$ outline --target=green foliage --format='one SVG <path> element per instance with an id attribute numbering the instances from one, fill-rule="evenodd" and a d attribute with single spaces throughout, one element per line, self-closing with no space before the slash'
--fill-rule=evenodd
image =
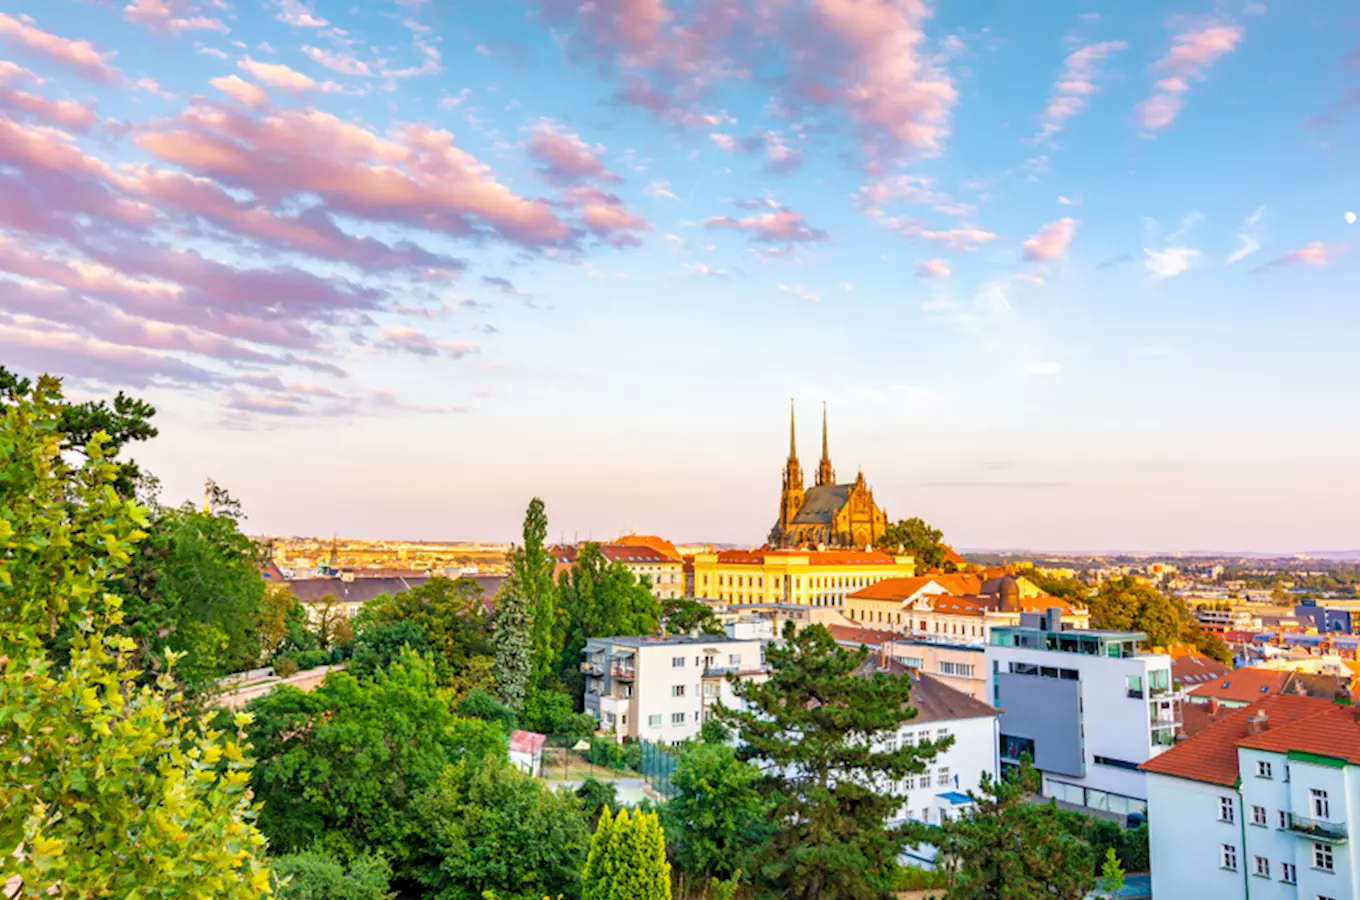
<path id="1" fill-rule="evenodd" d="M 530 647 L 532 684 L 545 687 L 555 673 L 559 657 L 558 628 L 558 599 L 552 577 L 554 562 L 546 547 L 547 521 L 544 502 L 535 496 L 527 506 L 522 531 L 522 545 L 511 549 L 509 560 L 512 580 L 523 595 L 527 609 L 531 636 Z"/>
<path id="2" fill-rule="evenodd" d="M 285 584 L 265 584 L 260 613 L 260 632 L 263 654 L 266 659 L 283 651 L 314 649 L 317 645 L 316 638 L 309 633 L 306 608 Z"/>
<path id="3" fill-rule="evenodd" d="M 737 757 L 756 762 L 767 775 L 760 783 L 761 793 L 772 803 L 772 833 L 759 852 L 758 884 L 783 898 L 877 898 L 890 888 L 905 839 L 902 829 L 887 826 L 887 819 L 901 804 L 888 789 L 881 793 L 867 786 L 896 784 L 909 774 L 921 772 L 946 742 L 908 744 L 889 750 L 876 742 L 916 715 L 909 705 L 911 679 L 877 672 L 869 676 L 855 674 L 867 652 L 842 649 L 823 626 L 815 625 L 796 632 L 789 622 L 782 643 L 768 645 L 769 680 L 760 682 L 730 678 L 734 693 L 746 702 L 743 710 L 720 708 L 717 716 L 737 727 L 741 743 Z"/>
<path id="4" fill-rule="evenodd" d="M 940 568 L 945 562 L 946 552 L 941 543 L 944 534 L 941 530 L 932 527 L 917 516 L 888 525 L 883 536 L 878 539 L 877 546 L 887 552 L 897 552 L 899 547 L 907 554 L 914 556 L 917 572 L 923 572 L 935 568 Z"/>
<path id="5" fill-rule="evenodd" d="M 638 812 L 631 816 L 626 808 L 613 817 L 607 808 L 600 817 L 581 878 L 581 900 L 671 900 L 670 865 L 666 860 L 663 832 L 655 813 Z"/>
<path id="6" fill-rule="evenodd" d="M 583 811 L 593 826 L 597 824 L 599 817 L 604 810 L 619 807 L 615 782 L 599 780 L 592 775 L 587 775 L 575 792 Z"/>
<path id="7" fill-rule="evenodd" d="M 516 728 L 516 715 L 514 710 L 499 701 L 488 691 L 480 687 L 472 690 L 459 703 L 456 710 L 458 715 L 468 718 L 476 718 L 497 723 L 507 735 Z"/>
<path id="8" fill-rule="evenodd" d="M 1117 897 L 1124 887 L 1124 879 L 1125 871 L 1120 864 L 1118 855 L 1113 848 L 1107 848 L 1105 855 L 1098 884 L 1098 890 L 1108 898 Z"/>
<path id="9" fill-rule="evenodd" d="M 494 649 L 493 673 L 497 692 L 501 700 L 515 711 L 522 710 L 532 674 L 533 610 L 516 572 L 512 571 L 498 592 L 492 622 L 492 637 Z"/>
<path id="10" fill-rule="evenodd" d="M 1014 777 L 998 780 L 984 774 L 980 791 L 970 793 L 973 803 L 962 815 L 936 827 L 916 826 L 917 838 L 930 841 L 955 864 L 949 896 L 953 900 L 985 900 L 1042 897 L 1058 900 L 1082 900 L 1095 885 L 1094 856 L 1088 844 L 1064 830 L 1056 805 L 1029 802 L 1038 787 L 1038 776 L 1027 757 Z"/>
<path id="11" fill-rule="evenodd" d="M 726 633 L 721 623 L 713 612 L 706 604 L 690 598 L 675 598 L 663 602 L 662 613 L 667 633 L 672 634 L 687 634 L 697 630 L 703 634 L 722 635 Z"/>
<path id="12" fill-rule="evenodd" d="M 1092 589 L 1077 579 L 1056 576 L 1044 572 L 1032 566 L 1024 566 L 1014 570 L 1015 577 L 1023 577 L 1048 595 L 1063 599 L 1076 606 L 1085 607 Z"/>
<path id="13" fill-rule="evenodd" d="M 581 547 L 571 572 L 562 572 L 558 586 L 564 619 L 565 632 L 558 664 L 558 676 L 579 696 L 585 689 L 580 669 L 581 655 L 588 638 L 597 637 L 656 633 L 660 614 L 659 604 L 646 583 L 640 581 L 619 562 L 607 563 L 597 543 L 588 542 Z"/>
<path id="14" fill-rule="evenodd" d="M 635 741 L 627 741 L 619 743 L 607 736 L 591 736 L 590 747 L 585 753 L 587 760 L 592 764 L 619 772 L 639 772 L 641 768 L 642 751 L 641 744 Z"/>
<path id="15" fill-rule="evenodd" d="M 1125 828 L 1115 822 L 1069 810 L 1059 810 L 1057 821 L 1066 832 L 1081 839 L 1091 847 L 1096 860 L 1102 859 L 1112 849 L 1131 871 L 1146 871 L 1150 868 L 1149 835 L 1148 825 L 1144 823 L 1134 828 Z"/>
<path id="16" fill-rule="evenodd" d="M 388 888 L 392 869 L 380 855 L 363 855 L 358 857 L 347 867 L 339 861 L 320 852 L 307 851 L 282 856 L 270 861 L 276 880 L 276 896 L 281 900 L 387 900 L 394 896 Z"/>
<path id="17" fill-rule="evenodd" d="M 401 871 L 408 854 L 407 839 L 412 837 L 409 810 L 413 797 L 434 783 L 443 768 L 461 759 L 503 758 L 507 754 L 506 737 L 499 727 L 476 719 L 457 719 L 437 686 L 430 663 L 408 651 L 370 680 L 361 680 L 346 672 L 333 672 L 310 694 L 285 685 L 249 704 L 256 718 L 249 735 L 259 759 L 252 778 L 256 795 L 263 803 L 259 822 L 274 847 L 290 853 L 318 845 L 342 859 L 353 859 L 367 850 L 382 852 Z"/>
<path id="18" fill-rule="evenodd" d="M 1231 665 L 1231 652 L 1223 642 L 1215 636 L 1203 631 L 1184 602 L 1178 598 L 1167 597 L 1149 585 L 1126 576 L 1105 582 L 1090 599 L 1091 627 L 1115 630 L 1140 631 L 1148 635 L 1146 644 L 1157 648 L 1186 643 L 1195 646 L 1208 656 L 1226 665 Z"/>
<path id="19" fill-rule="evenodd" d="M 751 871 L 750 853 L 768 838 L 769 801 L 761 795 L 758 786 L 760 774 L 755 767 L 737 758 L 735 748 L 723 742 L 711 743 L 689 743 L 674 751 L 676 765 L 670 783 L 678 793 L 662 809 L 661 816 L 677 865 L 687 872 L 708 876 L 732 877 L 741 870 Z"/>
<path id="20" fill-rule="evenodd" d="M 273 663 L 274 674 L 281 679 L 286 679 L 297 673 L 300 669 L 298 661 L 293 656 L 280 656 Z"/>
<path id="21" fill-rule="evenodd" d="M 926 869 L 916 866 L 903 866 L 898 869 L 895 879 L 893 889 L 899 892 L 942 889 L 948 888 L 948 871 L 941 869 Z"/>
<path id="22" fill-rule="evenodd" d="M 574 713 L 571 697 L 559 690 L 539 688 L 534 688 L 528 694 L 520 721 L 527 730 L 550 735 L 565 735 L 574 740 L 591 738 L 599 725 L 592 715 L 584 713 Z"/>
<path id="23" fill-rule="evenodd" d="M 437 783 L 417 800 L 414 812 L 426 851 L 417 862 L 418 877 L 430 896 L 446 900 L 479 900 L 485 896 L 503 900 L 540 900 L 545 896 L 578 897 L 579 869 L 590 838 L 583 814 L 573 796 L 553 790 L 500 759 L 487 759 L 479 764 L 467 759 L 444 770 Z"/>
<path id="24" fill-rule="evenodd" d="M 452 688 L 461 695 L 477 687 L 493 687 L 490 624 L 483 602 L 481 585 L 474 579 L 434 577 L 416 588 L 392 595 L 381 595 L 366 603 L 355 618 L 356 642 L 355 650 L 356 668 L 364 673 L 389 665 L 404 646 L 432 653 L 438 685 Z"/>
<path id="25" fill-rule="evenodd" d="M 0 720 L 0 884 L 14 878 L 17 896 L 187 898 L 256 898 L 269 895 L 269 875 L 261 860 L 265 842 L 253 824 L 243 735 L 223 733 L 187 719 L 174 691 L 170 656 L 163 675 L 150 684 L 137 682 L 135 641 L 118 632 L 124 615 L 121 598 L 113 591 L 147 532 L 148 513 L 114 489 L 121 469 L 109 459 L 109 436 L 95 429 L 75 466 L 60 455 L 72 429 L 56 378 L 43 377 L 33 386 L 0 372 L 5 384 L 0 406 Z M 58 659 L 50 639 L 55 632 L 68 636 Z M 233 723 L 238 730 L 250 721 L 242 714 Z"/>

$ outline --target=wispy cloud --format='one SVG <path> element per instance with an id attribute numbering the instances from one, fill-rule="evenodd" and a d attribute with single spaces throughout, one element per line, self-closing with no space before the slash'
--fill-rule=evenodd
<path id="1" fill-rule="evenodd" d="M 1097 82 L 1102 64 L 1113 53 L 1125 49 L 1128 45 L 1122 41 L 1108 41 L 1085 45 L 1066 57 L 1064 67 L 1052 89 L 1048 104 L 1040 118 L 1040 130 L 1035 139 L 1040 140 L 1048 139 L 1065 128 L 1067 121 L 1078 114 L 1098 90 Z"/>
<path id="2" fill-rule="evenodd" d="M 1078 221 L 1069 217 L 1065 217 L 1040 227 L 1034 235 L 1023 243 L 1022 248 L 1025 259 L 1032 261 L 1048 261 L 1060 258 L 1065 254 L 1068 246 L 1076 234 Z"/>
<path id="3" fill-rule="evenodd" d="M 1209 70 L 1219 59 L 1233 51 L 1243 37 L 1244 29 L 1236 24 L 1221 24 L 1181 32 L 1175 35 L 1168 53 L 1152 65 L 1150 70 L 1158 79 L 1150 96 L 1135 107 L 1135 120 L 1144 137 L 1153 138 L 1157 132 L 1170 126 L 1182 109 L 1192 80 L 1204 80 Z"/>
<path id="4" fill-rule="evenodd" d="M 1335 250 L 1320 242 L 1314 241 L 1299 249 L 1282 254 L 1257 267 L 1253 272 L 1262 272 L 1273 268 L 1297 266 L 1301 265 L 1306 266 L 1320 267 L 1328 265 L 1332 260 Z"/>
<path id="5" fill-rule="evenodd" d="M 951 269 L 947 261 L 939 258 L 923 260 L 918 266 L 916 272 L 917 277 L 924 278 L 943 278 L 951 276 Z"/>
<path id="6" fill-rule="evenodd" d="M 1230 265 L 1236 263 L 1258 251 L 1261 245 L 1258 231 L 1258 227 L 1265 213 L 1265 206 L 1260 206 L 1246 219 L 1236 234 L 1241 245 L 1227 257 L 1226 263 Z"/>

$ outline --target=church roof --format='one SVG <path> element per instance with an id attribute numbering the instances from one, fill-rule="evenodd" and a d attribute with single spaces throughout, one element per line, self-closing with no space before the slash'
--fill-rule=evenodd
<path id="1" fill-rule="evenodd" d="M 805 492 L 803 503 L 791 524 L 831 524 L 835 515 L 848 501 L 854 484 L 843 485 L 820 485 L 812 487 Z"/>

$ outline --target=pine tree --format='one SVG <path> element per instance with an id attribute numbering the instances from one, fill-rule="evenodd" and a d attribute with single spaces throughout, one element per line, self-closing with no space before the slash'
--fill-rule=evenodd
<path id="1" fill-rule="evenodd" d="M 522 712 L 531 674 L 532 613 L 517 574 L 512 572 L 498 591 L 492 623 L 494 652 L 493 674 L 499 699 L 517 712 Z"/>
<path id="2" fill-rule="evenodd" d="M 591 842 L 582 876 L 582 889 L 581 900 L 611 900 L 614 871 L 610 844 L 615 822 L 607 806 L 602 811 Z"/>
<path id="3" fill-rule="evenodd" d="M 89 440 L 78 468 L 61 457 L 61 398 L 58 381 L 44 376 L 32 391 L 16 391 L 0 405 L 0 798 L 0 884 L 15 878 L 16 896 L 184 898 L 259 898 L 270 895 L 262 835 L 254 827 L 243 728 L 251 717 L 238 713 L 235 732 L 226 735 L 187 720 L 170 671 L 176 654 L 168 654 L 167 670 L 152 684 L 140 684 L 131 661 L 137 643 L 116 631 L 123 617 L 120 598 L 112 593 L 148 523 L 147 511 L 114 490 L 121 470 L 108 456 L 108 435 L 99 430 Z M 72 636 L 59 659 L 45 639 L 63 628 Z"/>
<path id="4" fill-rule="evenodd" d="M 770 644 L 766 652 L 771 675 L 763 682 L 730 678 L 735 694 L 744 701 L 744 710 L 721 709 L 718 716 L 737 727 L 740 738 L 738 757 L 757 763 L 766 774 L 760 789 L 772 802 L 771 835 L 755 856 L 763 862 L 753 874 L 759 886 L 783 898 L 835 897 L 844 900 L 875 900 L 889 894 L 906 834 L 886 823 L 901 804 L 889 786 L 921 770 L 948 741 L 907 744 L 890 750 L 882 741 L 916 714 L 908 705 L 911 683 L 909 677 L 882 673 L 856 674 L 866 658 L 866 651 L 852 652 L 841 648 L 823 626 L 815 625 L 796 632 L 789 622 L 782 644 Z"/>
<path id="5" fill-rule="evenodd" d="M 637 812 L 631 816 L 626 808 L 611 819 L 607 808 L 602 815 L 591 845 L 582 877 L 582 900 L 671 900 L 670 866 L 666 859 L 664 837 L 657 815 L 653 813 Z"/>

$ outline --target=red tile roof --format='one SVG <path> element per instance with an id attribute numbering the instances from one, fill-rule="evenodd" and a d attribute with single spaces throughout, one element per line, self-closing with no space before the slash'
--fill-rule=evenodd
<path id="1" fill-rule="evenodd" d="M 848 596 L 857 599 L 881 600 L 901 602 L 912 596 L 931 583 L 938 585 L 946 592 L 957 595 L 977 594 L 982 583 L 977 576 L 969 574 L 940 574 L 936 575 L 890 578 L 877 582 Z"/>
<path id="2" fill-rule="evenodd" d="M 1315 703 L 1324 704 L 1326 708 L 1316 714 L 1277 725 L 1272 721 L 1265 732 L 1250 736 L 1239 742 L 1240 747 L 1284 753 L 1291 751 L 1305 752 L 1340 759 L 1360 765 L 1360 716 L 1355 707 L 1330 703 L 1320 698 L 1293 697 L 1300 700 L 1311 700 Z"/>
<path id="3" fill-rule="evenodd" d="M 1291 672 L 1248 667 L 1231 671 L 1221 677 L 1202 684 L 1189 691 L 1192 696 L 1230 702 L 1251 702 L 1259 699 L 1264 695 L 1280 695 L 1289 679 Z"/>
<path id="4" fill-rule="evenodd" d="M 516 730 L 511 733 L 509 740 L 509 751 L 533 755 L 539 753 L 547 739 L 543 734 L 520 730 Z"/>
<path id="5" fill-rule="evenodd" d="M 663 538 L 653 535 L 634 535 L 620 536 L 614 543 L 617 545 L 646 547 L 677 561 L 681 558 L 677 549 L 673 543 Z"/>
<path id="6" fill-rule="evenodd" d="M 1342 708 L 1320 699 L 1294 696 L 1270 695 L 1234 712 L 1200 732 L 1139 766 L 1142 771 L 1226 786 L 1234 786 L 1239 776 L 1237 746 L 1247 746 L 1246 739 L 1256 741 L 1278 730 L 1283 732 L 1294 722 Z M 1259 713 L 1265 713 L 1269 724 L 1266 732 L 1254 737 L 1249 735 L 1248 718 Z M 1303 750 L 1308 748 L 1300 746 L 1287 748 Z M 1359 731 L 1352 718 L 1352 727 Z"/>
<path id="7" fill-rule="evenodd" d="M 1172 659 L 1171 666 L 1172 680 L 1190 688 L 1214 680 L 1220 681 L 1232 670 L 1191 648 L 1173 648 L 1167 650 Z"/>
<path id="8" fill-rule="evenodd" d="M 878 646 L 896 639 L 898 635 L 893 632 L 846 625 L 829 624 L 825 626 L 835 640 L 840 643 L 849 643 Z"/>

